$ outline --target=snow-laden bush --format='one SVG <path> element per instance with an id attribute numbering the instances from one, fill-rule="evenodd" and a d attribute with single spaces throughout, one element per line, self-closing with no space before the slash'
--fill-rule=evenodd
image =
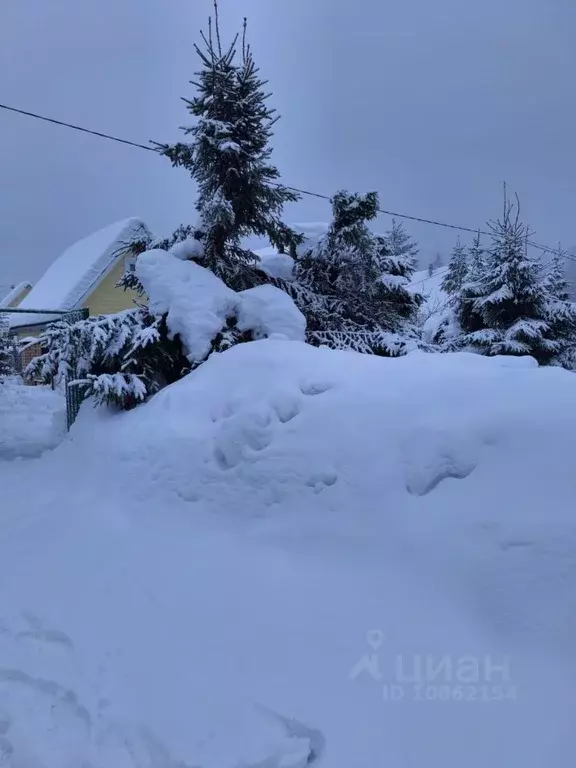
<path id="1" fill-rule="evenodd" d="M 2 333 L 2 330 L 0 326 L 0 380 L 5 377 L 13 375 L 15 372 L 15 366 L 14 351 L 12 345 L 8 336 Z"/>
<path id="2" fill-rule="evenodd" d="M 225 350 L 233 345 L 275 334 L 291 340 L 303 340 L 305 335 L 305 319 L 289 297 L 276 287 L 265 285 L 239 292 L 233 291 L 209 270 L 191 261 L 184 261 L 163 249 L 142 253 L 137 262 L 136 275 L 148 298 L 148 305 L 106 316 L 97 316 L 73 323 L 63 320 L 50 325 L 39 339 L 45 352 L 31 362 L 26 371 L 27 378 L 39 378 L 49 383 L 58 377 L 99 403 L 105 402 L 128 410 L 143 401 L 163 387 L 178 380 L 202 363 L 211 353 Z"/>

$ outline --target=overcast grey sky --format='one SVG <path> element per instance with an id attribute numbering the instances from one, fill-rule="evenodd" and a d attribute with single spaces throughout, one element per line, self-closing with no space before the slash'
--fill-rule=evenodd
<path id="1" fill-rule="evenodd" d="M 575 64 L 576 3 L 572 0 L 303 0 L 220 0 L 224 30 L 240 27 L 243 14 L 249 17 L 250 37 L 257 60 L 274 93 L 273 104 L 284 115 L 275 132 L 275 159 L 287 183 L 330 194 L 342 186 L 358 191 L 379 190 L 383 208 L 475 226 L 499 213 L 503 178 L 520 194 L 524 215 L 543 242 L 575 243 L 576 159 L 573 147 L 576 124 Z M 0 0 L 0 101 L 140 141 L 177 139 L 187 115 L 179 96 L 191 96 L 190 81 L 197 65 L 192 45 L 212 8 L 208 0 Z M 158 235 L 191 218 L 195 192 L 186 173 L 150 153 L 97 139 L 0 111 L 0 285 L 37 277 L 68 244 L 110 222 L 133 215 L 141 216 Z M 426 254 L 450 246 L 454 237 L 432 227 L 409 226 Z M 329 204 L 306 198 L 288 213 L 288 220 L 327 220 Z"/>

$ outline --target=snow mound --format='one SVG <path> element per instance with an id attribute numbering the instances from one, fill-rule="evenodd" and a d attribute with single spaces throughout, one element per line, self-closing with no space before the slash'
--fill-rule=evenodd
<path id="1" fill-rule="evenodd" d="M 237 303 L 236 293 L 230 289 L 211 271 L 190 261 L 183 261 L 164 250 L 156 249 L 141 254 L 136 264 L 136 272 L 148 297 L 149 310 L 154 314 L 161 315 L 167 313 L 167 325 L 172 335 L 180 335 L 191 362 L 203 360 L 210 351 L 212 341 L 223 328 L 228 318 L 234 313 Z"/>
<path id="2" fill-rule="evenodd" d="M 223 330 L 229 318 L 236 317 L 240 330 L 254 332 L 257 337 L 281 335 L 291 340 L 303 340 L 305 331 L 305 319 L 288 294 L 268 284 L 237 293 L 230 289 L 211 271 L 191 261 L 185 261 L 164 250 L 156 249 L 144 253 L 139 257 L 136 268 L 138 276 L 148 297 L 150 311 L 154 314 L 167 314 L 167 325 L 172 335 L 180 335 L 191 362 L 201 361 L 210 353 L 212 340 Z"/>
<path id="3" fill-rule="evenodd" d="M 63 440 L 66 430 L 66 407 L 64 395 L 43 386 L 34 387 L 26 386 L 18 382 L 0 381 L 0 460 L 39 456 L 45 451 L 55 447 Z"/>
<path id="4" fill-rule="evenodd" d="M 418 352 L 393 360 L 310 347 L 299 342 L 270 339 L 233 346 L 133 411 L 117 414 L 85 405 L 67 440 L 34 462 L 0 462 L 0 762 L 34 768 L 191 768 L 277 768 L 405 766 L 567 768 L 573 763 L 573 697 L 576 654 L 576 541 L 572 458 L 576 451 L 576 377 L 565 371 L 467 354 L 426 355 Z"/>
<path id="5" fill-rule="evenodd" d="M 255 253 L 258 258 L 260 269 L 271 277 L 283 279 L 289 281 L 293 281 L 294 260 L 289 255 L 279 253 L 272 247 L 256 250 Z"/>
<path id="6" fill-rule="evenodd" d="M 304 316 L 292 300 L 286 293 L 271 285 L 261 285 L 238 293 L 240 302 L 238 310 L 238 325 L 241 330 L 253 330 L 256 339 L 272 335 L 283 336 L 289 340 L 304 341 L 306 328 L 306 321 Z"/>
<path id="7" fill-rule="evenodd" d="M 171 247 L 169 252 L 174 256 L 182 260 L 201 260 L 204 255 L 203 243 L 198 238 L 189 237 L 182 241 L 176 243 Z"/>
<path id="8" fill-rule="evenodd" d="M 83 300 L 117 259 L 119 252 L 123 252 L 133 242 L 142 238 L 148 231 L 144 223 L 135 217 L 111 225 L 87 237 L 68 248 L 50 267 L 20 304 L 19 309 L 52 309 L 59 310 L 79 308 Z M 10 322 L 12 327 L 20 327 L 30 323 L 30 316 L 16 314 L 11 316 Z M 34 315 L 34 323 L 43 323 L 57 318 L 57 315 Z"/>
<path id="9" fill-rule="evenodd" d="M 294 261 L 292 257 L 286 254 L 279 253 L 272 245 L 255 251 L 255 253 L 260 263 L 260 267 L 264 272 L 272 277 L 279 278 L 289 281 L 293 280 Z M 322 236 L 326 235 L 330 226 L 327 222 L 304 222 L 290 225 L 293 230 L 305 237 L 304 243 L 297 249 L 299 253 L 305 252 L 314 246 Z"/>
<path id="10" fill-rule="evenodd" d="M 530 488 L 521 515 L 538 514 L 548 492 L 541 484 L 541 466 L 552 483 L 566 484 L 567 470 L 558 457 L 558 446 L 568 455 L 568 446 L 576 448 L 576 434 L 558 419 L 576 406 L 576 379 L 561 370 L 536 368 L 531 358 L 486 358 L 470 354 L 429 355 L 417 352 L 392 360 L 315 348 L 303 344 L 270 339 L 238 346 L 225 353 L 214 355 L 196 372 L 156 395 L 147 405 L 116 420 L 115 442 L 136 474 L 155 477 L 147 493 L 164 493 L 167 487 L 181 499 L 196 498 L 226 509 L 234 496 L 250 492 L 255 510 L 277 505 L 313 510 L 319 493 L 343 509 L 373 509 L 385 489 L 387 504 L 398 511 L 411 509 L 415 499 L 426 496 L 452 500 L 443 514 L 463 515 L 456 486 L 465 479 L 466 493 L 476 500 L 466 504 L 466 518 L 483 518 L 488 508 L 497 514 L 486 477 L 495 476 L 503 511 L 509 517 L 505 499 L 517 496 L 519 486 Z M 350 440 L 350 434 L 363 435 L 361 440 Z M 554 401 L 545 395 L 553 387 Z M 105 429 L 101 440 L 109 440 Z M 147 464 L 155 456 L 153 468 Z"/>

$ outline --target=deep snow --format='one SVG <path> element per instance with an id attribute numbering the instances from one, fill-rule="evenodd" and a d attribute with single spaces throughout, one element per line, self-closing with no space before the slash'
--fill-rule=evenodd
<path id="1" fill-rule="evenodd" d="M 536 368 L 533 360 L 415 353 L 393 361 L 271 339 L 233 347 L 133 412 L 114 415 L 85 406 L 68 439 L 37 461 L 0 462 L 0 745 L 9 766 L 100 767 L 301 768 L 314 763 L 337 768 L 459 768 L 572 766 L 574 753 L 573 698 L 576 649 L 576 534 L 573 521 L 575 485 L 572 459 L 576 451 L 576 378 L 563 370 Z M 423 664 L 420 684 L 401 679 L 399 658 L 405 674 Z"/>
<path id="2" fill-rule="evenodd" d="M 158 248 L 141 254 L 136 265 L 136 271 L 147 295 L 150 311 L 158 316 L 166 314 L 166 322 L 171 335 L 180 335 L 190 362 L 202 361 L 209 353 L 214 339 L 225 327 L 228 320 L 235 317 L 240 331 L 252 331 L 254 338 L 263 338 L 274 334 L 283 336 L 289 340 L 303 341 L 305 336 L 306 320 L 291 298 L 283 291 L 271 285 L 262 285 L 236 293 L 210 270 L 190 261 L 183 260 L 171 253 Z"/>
<path id="3" fill-rule="evenodd" d="M 12 379 L 0 379 L 0 459 L 28 458 L 40 456 L 44 451 L 55 448 L 63 440 L 66 430 L 66 406 L 63 394 L 44 386 L 32 387 L 24 386 L 19 378 Z"/>

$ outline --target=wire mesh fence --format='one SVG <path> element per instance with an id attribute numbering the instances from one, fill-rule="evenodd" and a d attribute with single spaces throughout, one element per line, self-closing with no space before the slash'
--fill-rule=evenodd
<path id="1" fill-rule="evenodd" d="M 39 337 L 42 330 L 53 322 L 62 320 L 72 323 L 88 318 L 88 309 L 63 310 L 39 309 L 0 308 L 0 337 L 7 339 L 13 355 L 14 369 L 18 374 L 23 375 L 27 364 L 30 360 L 42 353 L 41 343 Z M 77 387 L 71 386 L 71 382 L 68 376 L 64 382 L 66 402 L 67 426 L 69 431 L 77 416 L 83 399 L 82 393 Z M 11 317 L 17 315 L 30 315 L 30 323 L 25 326 L 18 324 L 18 328 L 14 328 L 11 323 Z M 34 337 L 21 337 L 19 328 L 26 328 L 31 327 L 37 330 Z M 41 315 L 50 318 L 38 320 Z"/>

